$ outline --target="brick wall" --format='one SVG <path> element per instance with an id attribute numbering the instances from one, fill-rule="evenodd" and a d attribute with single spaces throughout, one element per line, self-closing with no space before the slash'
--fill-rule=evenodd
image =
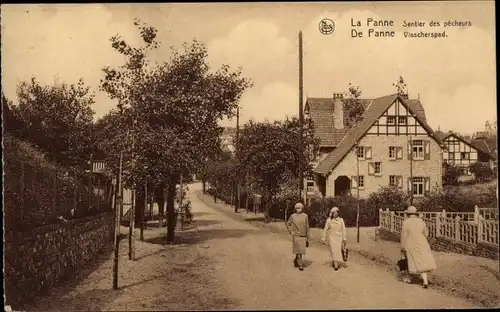
<path id="1" fill-rule="evenodd" d="M 107 213 L 80 219 L 72 220 L 66 223 L 54 224 L 37 228 L 24 232 L 15 232 L 5 233 L 4 253 L 5 257 L 5 289 L 6 303 L 10 305 L 17 304 L 26 299 L 30 299 L 38 291 L 50 288 L 63 278 L 75 271 L 95 257 L 104 247 L 112 245 L 113 239 L 113 213 Z"/>
<path id="2" fill-rule="evenodd" d="M 498 260 L 499 258 L 499 250 L 498 246 L 492 246 L 485 244 L 478 244 L 477 246 L 473 246 L 456 242 L 441 238 L 433 238 L 428 240 L 432 250 L 436 251 L 447 252 L 451 252 L 464 254 L 472 256 L 476 256 Z M 379 239 L 396 242 L 400 243 L 400 235 L 391 232 L 377 227 L 375 235 L 377 241 Z"/>
<path id="3" fill-rule="evenodd" d="M 363 160 L 359 160 L 359 173 L 364 176 L 364 188 L 360 188 L 360 198 L 367 198 L 371 193 L 378 191 L 380 187 L 389 185 L 389 175 L 401 175 L 403 178 L 402 190 L 408 191 L 408 179 L 410 176 L 410 162 L 408 159 L 408 137 L 403 135 L 399 136 L 393 135 L 367 135 L 360 140 L 359 145 L 364 146 L 371 147 L 372 151 L 372 155 L 371 159 Z M 414 160 L 412 166 L 413 176 L 430 177 L 430 185 L 431 189 L 437 186 L 442 188 L 442 151 L 439 145 L 433 139 L 426 135 L 413 135 L 411 139 L 416 140 L 422 139 L 430 141 L 430 160 Z M 351 151 L 333 171 L 328 177 L 326 189 L 326 196 L 334 196 L 334 184 L 336 177 L 344 175 L 350 178 L 357 175 L 357 163 L 355 153 Z M 389 160 L 389 146 L 403 147 L 403 159 Z M 381 176 L 368 175 L 368 162 L 381 162 Z"/>

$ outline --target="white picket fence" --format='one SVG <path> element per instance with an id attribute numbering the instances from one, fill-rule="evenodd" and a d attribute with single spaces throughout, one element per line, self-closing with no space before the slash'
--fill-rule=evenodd
<path id="1" fill-rule="evenodd" d="M 441 212 L 423 212 L 419 213 L 420 218 L 425 222 L 428 228 L 430 238 L 438 237 L 453 241 L 475 246 L 479 243 L 487 244 L 495 246 L 499 246 L 499 233 L 498 208 L 480 208 L 476 206 L 474 212 L 448 212 L 444 210 Z M 380 209 L 379 214 L 380 218 L 379 227 L 396 234 L 400 234 L 403 222 L 405 218 L 404 212 L 398 212 Z"/>

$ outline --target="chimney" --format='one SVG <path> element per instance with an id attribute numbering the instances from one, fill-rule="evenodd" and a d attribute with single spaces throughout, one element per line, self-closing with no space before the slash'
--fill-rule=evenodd
<path id="1" fill-rule="evenodd" d="M 401 98 L 405 99 L 403 100 L 408 100 L 408 97 L 409 99 L 408 93 L 403 93 L 405 94 L 400 94 Z"/>
<path id="2" fill-rule="evenodd" d="M 337 129 L 343 129 L 344 127 L 344 109 L 343 94 L 341 93 L 334 93 L 333 95 L 334 109 L 334 128 Z"/>

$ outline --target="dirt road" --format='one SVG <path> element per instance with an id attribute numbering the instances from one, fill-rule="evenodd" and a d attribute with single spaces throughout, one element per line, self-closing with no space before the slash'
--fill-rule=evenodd
<path id="1" fill-rule="evenodd" d="M 291 243 L 289 238 L 232 218 L 202 203 L 197 196 L 191 195 L 193 210 L 198 228 L 184 233 L 184 239 L 191 243 L 200 244 L 203 255 L 216 261 L 215 274 L 218 284 L 226 286 L 227 296 L 237 302 L 237 309 L 331 309 L 430 308 L 465 308 L 474 306 L 462 299 L 449 296 L 431 288 L 425 290 L 419 285 L 410 285 L 402 283 L 393 275 L 364 259 L 354 256 L 350 257 L 348 267 L 335 271 L 331 268 L 328 250 L 314 245 L 307 249 L 307 267 L 302 272 L 293 267 L 293 259 Z M 191 192 L 198 190 L 199 185 L 191 185 Z"/>

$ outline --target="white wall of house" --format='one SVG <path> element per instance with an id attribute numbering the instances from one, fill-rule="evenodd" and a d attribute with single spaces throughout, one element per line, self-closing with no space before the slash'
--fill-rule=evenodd
<path id="1" fill-rule="evenodd" d="M 402 104 L 396 103 L 371 127 L 367 134 L 357 143 L 361 151 L 358 159 L 356 151 L 356 147 L 351 150 L 326 179 L 326 196 L 335 196 L 335 180 L 340 176 L 347 176 L 351 181 L 351 193 L 355 196 L 357 185 L 357 164 L 359 164 L 360 185 L 359 189 L 360 197 L 365 198 L 374 192 L 378 191 L 380 187 L 388 186 L 392 183 L 404 191 L 413 190 L 417 191 L 416 197 L 421 196 L 435 188 L 442 188 L 442 150 L 438 143 L 428 135 L 424 128 L 406 110 Z M 399 116 L 405 117 L 405 125 L 397 121 Z M 411 149 L 413 149 L 413 159 L 411 162 L 408 156 Z M 413 183 L 409 178 L 413 176 Z M 410 146 L 410 137 L 412 142 Z"/>
<path id="2" fill-rule="evenodd" d="M 443 140 L 448 149 L 443 152 L 443 162 L 455 165 L 463 168 L 463 175 L 470 176 L 472 175 L 469 168 L 470 165 L 478 161 L 478 152 L 475 148 L 456 137 L 452 135 Z"/>

